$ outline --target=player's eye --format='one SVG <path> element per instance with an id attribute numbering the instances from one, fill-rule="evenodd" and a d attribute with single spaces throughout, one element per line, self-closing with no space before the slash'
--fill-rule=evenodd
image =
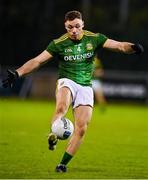
<path id="1" fill-rule="evenodd" d="M 70 25 L 67 26 L 68 29 L 72 29 L 74 27 Z"/>
<path id="2" fill-rule="evenodd" d="M 80 24 L 76 24 L 75 26 L 76 28 L 80 28 Z"/>

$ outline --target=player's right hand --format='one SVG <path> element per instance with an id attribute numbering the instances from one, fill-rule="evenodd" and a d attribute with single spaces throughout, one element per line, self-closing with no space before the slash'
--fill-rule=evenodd
<path id="1" fill-rule="evenodd" d="M 8 73 L 6 78 L 3 80 L 2 81 L 2 86 L 5 88 L 10 87 L 8 88 L 12 88 L 14 83 L 16 80 L 16 78 L 17 80 L 19 76 L 17 71 L 12 70 L 8 69 L 7 72 Z"/>

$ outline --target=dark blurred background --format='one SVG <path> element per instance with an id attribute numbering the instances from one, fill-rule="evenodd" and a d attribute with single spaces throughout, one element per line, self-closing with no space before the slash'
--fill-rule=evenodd
<path id="1" fill-rule="evenodd" d="M 148 66 L 148 55 L 147 51 L 148 45 L 148 0 L 112 0 L 114 1 L 104 0 L 49 0 L 0 0 L 0 20 L 1 24 L 0 33 L 0 62 L 2 71 L 8 67 L 13 67 L 15 68 L 21 65 L 31 58 L 42 52 L 53 38 L 57 38 L 65 32 L 64 25 L 64 16 L 67 11 L 72 10 L 78 10 L 82 12 L 85 23 L 85 29 L 95 32 L 99 32 L 104 34 L 110 38 L 121 41 L 126 41 L 143 44 L 145 51 L 142 55 L 127 55 L 118 53 L 114 53 L 106 50 L 102 50 L 98 53 L 103 65 L 105 72 L 114 71 L 120 71 L 113 76 L 124 75 L 127 73 L 119 73 L 128 71 L 129 77 L 132 72 L 132 78 L 137 75 L 137 72 L 142 74 L 142 80 L 144 80 L 148 88 L 148 80 L 147 76 Z M 53 61 L 42 67 L 48 69 L 48 66 L 53 67 L 57 67 L 57 61 Z M 108 75 L 107 78 L 112 76 Z"/>
<path id="2" fill-rule="evenodd" d="M 105 69 L 131 70 L 148 71 L 148 55 L 147 51 L 148 45 L 148 0 L 116 0 L 112 1 L 96 0 L 74 0 L 76 1 L 64 0 L 26 0 L 22 1 L 18 0 L 0 0 L 0 20 L 1 24 L 0 33 L 0 59 L 1 65 L 19 66 L 45 49 L 49 42 L 54 38 L 56 38 L 60 35 L 65 32 L 63 23 L 64 15 L 67 11 L 75 9 L 83 12 L 83 16 L 85 23 L 85 28 L 94 32 L 99 32 L 104 34 L 113 39 L 117 40 L 135 42 L 141 43 L 145 47 L 145 52 L 142 56 L 126 55 L 105 51 L 101 51 L 99 56 L 102 60 Z M 54 62 L 53 65 L 57 65 Z"/>

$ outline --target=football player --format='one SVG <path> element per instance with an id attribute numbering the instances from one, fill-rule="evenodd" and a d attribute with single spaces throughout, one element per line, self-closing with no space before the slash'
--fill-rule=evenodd
<path id="1" fill-rule="evenodd" d="M 19 68 L 15 70 L 8 70 L 8 74 L 7 78 L 3 80 L 3 87 L 12 87 L 15 81 L 20 77 L 24 76 L 37 69 L 43 64 L 51 60 L 53 56 L 58 56 L 59 60 L 59 78 L 57 81 L 56 104 L 55 111 L 53 117 L 52 122 L 65 116 L 67 112 L 70 105 L 72 104 L 73 108 L 75 124 L 75 129 L 73 134 L 71 138 L 68 143 L 66 150 L 60 163 L 57 165 L 56 170 L 58 172 L 66 172 L 68 163 L 75 154 L 79 148 L 84 139 L 84 136 L 91 119 L 94 99 L 93 95 L 93 91 L 91 85 L 92 76 L 93 72 L 93 60 L 96 52 L 101 48 L 105 48 L 116 52 L 120 52 L 128 54 L 134 53 L 139 54 L 143 52 L 143 48 L 140 44 L 136 44 L 128 42 L 121 42 L 111 39 L 100 33 L 94 33 L 83 29 L 84 27 L 84 22 L 82 18 L 82 14 L 78 11 L 73 10 L 66 13 L 64 25 L 67 32 L 60 37 L 51 41 L 47 47 L 42 53 L 35 57 L 29 60 L 23 65 Z M 48 137 L 49 149 L 54 150 L 57 143 L 57 136 L 51 132 Z"/>

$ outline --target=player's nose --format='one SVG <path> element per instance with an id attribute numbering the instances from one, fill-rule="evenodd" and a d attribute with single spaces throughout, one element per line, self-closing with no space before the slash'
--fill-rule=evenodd
<path id="1" fill-rule="evenodd" d="M 73 34 L 76 34 L 77 28 L 75 26 L 72 30 Z"/>

